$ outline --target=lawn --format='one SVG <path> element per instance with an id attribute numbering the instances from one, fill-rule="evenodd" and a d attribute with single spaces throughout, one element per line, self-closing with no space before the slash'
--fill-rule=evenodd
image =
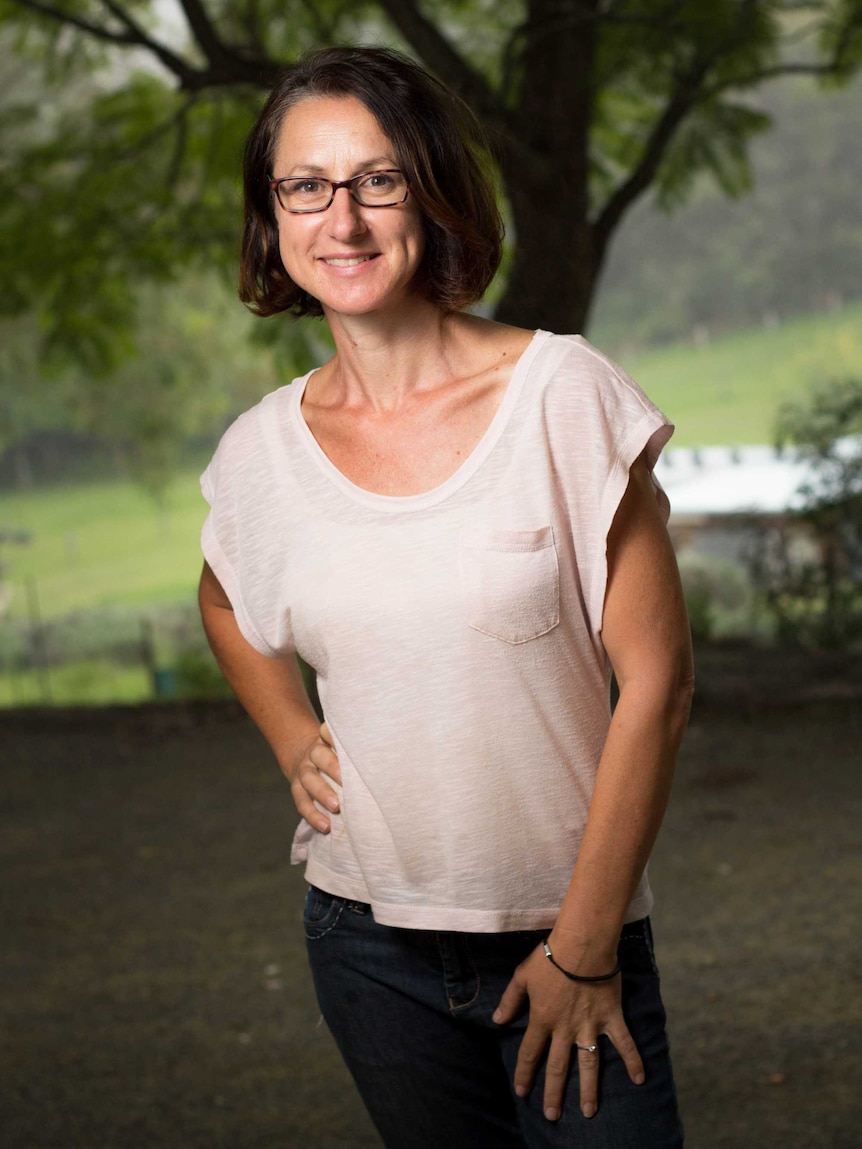
<path id="1" fill-rule="evenodd" d="M 106 659 L 85 659 L 80 661 L 40 671 L 32 670 L 19 670 L 0 673 L 0 707 L 13 707 L 49 704 L 55 706 L 73 705 L 134 704 L 152 699 L 154 695 L 152 679 L 144 666 L 119 666 Z"/>
<path id="2" fill-rule="evenodd" d="M 191 600 L 201 565 L 199 535 L 206 508 L 199 491 L 196 473 L 191 472 L 180 475 L 171 486 L 164 508 L 160 508 L 130 480 L 47 488 L 2 497 L 1 526 L 29 533 L 29 543 L 5 548 L 4 557 L 13 592 L 9 615 L 20 618 L 28 611 L 28 585 L 31 599 L 35 589 L 42 618 L 49 619 L 89 607 L 118 605 L 147 606 Z"/>
<path id="3" fill-rule="evenodd" d="M 776 413 L 782 401 L 804 393 L 814 381 L 846 376 L 862 377 L 862 302 L 837 311 L 800 317 L 771 328 L 753 328 L 731 333 L 698 347 L 681 343 L 636 354 L 618 353 L 622 364 L 676 424 L 675 445 L 691 446 L 772 442 Z"/>

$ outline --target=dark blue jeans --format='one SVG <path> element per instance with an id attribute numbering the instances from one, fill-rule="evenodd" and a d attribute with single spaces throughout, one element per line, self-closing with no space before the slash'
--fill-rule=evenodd
<path id="1" fill-rule="evenodd" d="M 527 1024 L 527 1012 L 502 1028 L 490 1019 L 515 968 L 550 931 L 491 934 L 409 930 L 378 925 L 367 905 L 310 888 L 305 909 L 307 947 L 320 1008 L 387 1149 L 678 1149 L 683 1145 L 648 918 L 624 926 L 619 943 L 624 1016 L 645 1064 L 646 1083 L 635 1086 L 608 1037 L 600 1036 L 599 1112 L 589 1120 L 580 1113 L 577 1059 L 573 1057 L 562 1117 L 552 1124 L 542 1115 L 543 1069 L 526 1099 L 515 1098 L 512 1083 L 518 1048 Z"/>

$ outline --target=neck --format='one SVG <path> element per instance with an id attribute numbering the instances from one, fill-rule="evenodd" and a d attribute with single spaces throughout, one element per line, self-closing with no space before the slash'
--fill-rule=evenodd
<path id="1" fill-rule="evenodd" d="M 336 352 L 324 376 L 326 389 L 330 397 L 346 404 L 362 404 L 380 411 L 395 410 L 415 392 L 438 385 L 440 380 L 456 373 L 458 349 L 467 330 L 476 322 L 472 317 L 446 313 L 424 300 L 415 300 L 409 309 L 401 308 L 393 315 L 353 316 L 326 314 L 336 347 Z"/>

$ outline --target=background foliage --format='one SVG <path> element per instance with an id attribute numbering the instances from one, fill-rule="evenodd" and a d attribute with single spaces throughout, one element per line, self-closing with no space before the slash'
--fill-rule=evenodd
<path id="1" fill-rule="evenodd" d="M 238 227 L 237 172 L 242 141 L 266 90 L 286 63 L 314 44 L 387 42 L 407 47 L 468 101 L 492 138 L 514 235 L 507 281 L 497 307 L 501 317 L 528 326 L 577 331 L 585 325 L 612 238 L 633 206 L 652 188 L 663 206 L 680 206 L 705 172 L 729 196 L 750 188 L 749 145 L 771 122 L 751 94 L 778 75 L 806 73 L 837 84 L 853 75 L 862 56 L 862 0 L 424 0 L 314 0 L 179 0 L 174 4 L 118 0 L 0 0 L 0 70 L 10 77 L 0 96 L 0 268 L 5 286 L 0 312 L 38 312 L 48 356 L 70 356 L 92 374 L 110 369 L 133 347 L 136 290 L 142 280 L 170 281 L 183 269 L 232 268 Z"/>
<path id="2" fill-rule="evenodd" d="M 855 379 L 862 355 L 858 337 L 862 235 L 859 216 L 862 20 L 859 0 L 191 0 L 0 0 L 0 488 L 36 482 L 49 473 L 131 477 L 151 501 L 118 483 L 7 498 L 0 527 L 32 532 L 33 544 L 1 555 L 18 575 L 4 650 L 10 659 L 40 662 L 39 628 L 27 614 L 25 588 L 38 584 L 55 651 L 111 634 L 127 656 L 142 619 L 169 616 L 189 595 L 198 561 L 195 538 L 202 511 L 191 476 L 230 417 L 327 354 L 322 326 L 251 320 L 232 295 L 240 219 L 239 168 L 243 138 L 278 70 L 308 47 L 333 43 L 388 43 L 410 50 L 464 96 L 491 134 L 510 227 L 506 270 L 489 295 L 502 317 L 529 326 L 590 330 L 676 419 L 683 443 L 767 439 L 777 405 L 831 370 Z M 693 565 L 687 575 L 705 633 L 716 630 L 715 608 L 727 619 L 751 610 L 736 573 Z M 816 614 L 824 602 L 857 602 L 858 567 L 851 557 L 834 594 L 816 571 L 802 590 Z M 786 589 L 764 592 L 778 621 L 803 617 Z M 193 642 L 186 652 L 189 690 L 212 675 Z M 810 507 L 812 530 L 833 515 L 834 502 Z M 74 672 L 93 681 L 104 675 L 93 657 Z M 781 573 L 776 551 L 763 570 Z M 796 430 L 815 418 L 805 407 Z"/>

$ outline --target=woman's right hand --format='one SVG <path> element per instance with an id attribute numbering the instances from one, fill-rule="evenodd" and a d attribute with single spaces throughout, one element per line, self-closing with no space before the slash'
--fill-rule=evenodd
<path id="1" fill-rule="evenodd" d="M 337 814 L 340 810 L 338 795 L 328 781 L 341 785 L 341 773 L 331 734 L 326 723 L 322 723 L 317 736 L 303 747 L 295 764 L 288 774 L 293 799 L 297 810 L 312 828 L 322 833 L 328 833 L 331 828 L 330 820 L 317 805 Z"/>

